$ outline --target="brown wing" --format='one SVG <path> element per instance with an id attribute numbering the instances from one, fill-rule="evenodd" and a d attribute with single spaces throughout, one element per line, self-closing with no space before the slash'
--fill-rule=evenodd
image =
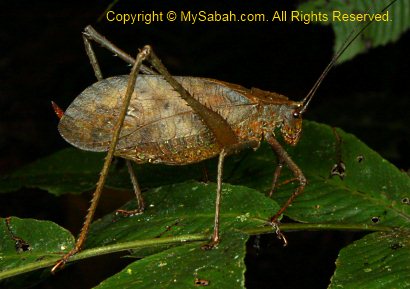
<path id="1" fill-rule="evenodd" d="M 204 153 L 200 158 L 207 158 L 209 154 L 217 152 L 213 135 L 197 115 L 161 76 L 140 75 L 125 119 L 117 149 L 119 155 L 123 152 L 127 154 L 134 149 L 138 150 L 140 155 L 146 152 L 151 151 L 144 159 L 152 159 L 155 150 L 171 152 L 173 149 L 177 155 L 182 150 L 202 148 L 214 145 L 213 152 Z M 110 142 L 113 130 L 127 85 L 128 76 L 119 76 L 105 79 L 90 86 L 77 97 L 66 111 L 58 126 L 61 134 L 68 142 L 81 149 L 95 151 L 107 151 Z M 244 125 L 257 111 L 257 106 L 241 93 L 225 84 L 214 80 L 189 77 L 176 77 L 179 82 L 199 101 L 219 114 L 231 125 L 234 130 Z"/>

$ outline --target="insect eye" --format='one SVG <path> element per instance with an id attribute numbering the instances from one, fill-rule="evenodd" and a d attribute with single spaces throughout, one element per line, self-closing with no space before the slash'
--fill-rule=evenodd
<path id="1" fill-rule="evenodd" d="M 300 115 L 299 111 L 294 111 L 293 114 L 294 119 L 295 118 L 299 118 L 300 116 Z"/>

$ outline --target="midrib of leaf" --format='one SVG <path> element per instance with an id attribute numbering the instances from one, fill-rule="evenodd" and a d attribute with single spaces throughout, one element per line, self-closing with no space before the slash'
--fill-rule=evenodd
<path id="1" fill-rule="evenodd" d="M 209 240 L 209 234 L 187 234 L 189 235 L 171 236 L 125 242 L 121 242 L 83 250 L 79 253 L 70 258 L 68 263 L 84 259 L 132 249 L 165 245 L 181 245 L 193 242 L 203 242 Z M 355 231 L 392 231 L 396 228 L 388 226 L 370 226 L 358 224 L 308 224 L 293 223 L 289 224 L 284 224 L 280 225 L 281 232 L 294 231 L 342 230 L 346 231 L 350 230 Z M 52 254 L 48 254 L 49 258 L 33 262 L 28 264 L 5 270 L 0 272 L 0 280 L 39 269 L 53 266 L 60 257 L 60 255 Z M 240 230 L 244 233 L 252 235 L 259 234 L 274 233 L 275 229 L 270 226 L 258 226 L 258 227 Z M 43 258 L 46 254 L 41 254 L 38 256 Z"/>

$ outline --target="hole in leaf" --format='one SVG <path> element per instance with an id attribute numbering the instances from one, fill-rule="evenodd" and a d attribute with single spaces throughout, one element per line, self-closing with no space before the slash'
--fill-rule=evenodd
<path id="1" fill-rule="evenodd" d="M 363 161 L 365 160 L 363 159 L 365 159 L 363 155 L 360 155 L 356 157 L 357 162 L 360 163 Z"/>
<path id="2" fill-rule="evenodd" d="M 371 221 L 376 224 L 380 222 L 380 218 L 378 217 L 373 217 L 372 216 Z"/>
<path id="3" fill-rule="evenodd" d="M 346 175 L 345 170 L 346 172 L 346 167 L 343 161 L 340 161 L 332 167 L 331 172 L 331 177 L 335 176 L 335 175 L 339 176 L 342 181 Z"/>

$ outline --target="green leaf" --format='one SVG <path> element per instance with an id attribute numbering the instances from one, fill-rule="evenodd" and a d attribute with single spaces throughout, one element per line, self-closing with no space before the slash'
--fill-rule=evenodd
<path id="1" fill-rule="evenodd" d="M 74 193 L 80 193 L 94 188 L 98 177 L 98 172 L 97 168 L 102 166 L 104 154 L 96 153 L 91 153 L 69 148 L 60 151 L 56 153 L 32 163 L 22 168 L 7 176 L 3 176 L 0 180 L 0 191 L 4 193 L 17 190 L 23 187 L 32 188 L 39 188 L 47 191 L 53 194 L 58 195 L 69 192 Z"/>
<path id="2" fill-rule="evenodd" d="M 410 288 L 410 281 L 407 274 L 410 272 L 410 234 L 408 230 L 404 231 L 397 230 L 392 232 L 381 232 L 369 234 L 346 248 L 342 249 L 336 262 L 336 271 L 333 276 L 329 288 Z"/>
<path id="3" fill-rule="evenodd" d="M 343 53 L 338 62 L 340 63 L 351 59 L 357 55 L 366 51 L 370 48 L 375 47 L 396 41 L 404 32 L 410 28 L 410 1 L 399 1 L 398 1 L 388 8 L 389 17 L 389 21 L 382 21 L 378 22 L 374 21 L 347 50 Z M 342 13 L 380 13 L 386 6 L 392 2 L 391 0 L 375 1 L 370 0 L 344 1 L 333 0 L 329 1 L 320 0 L 318 1 L 311 1 L 305 2 L 298 6 L 298 10 L 303 11 L 306 15 L 311 11 L 316 14 L 321 13 L 328 16 L 328 21 L 318 21 L 314 22 L 324 25 L 331 24 L 336 38 L 334 48 L 335 53 L 339 49 L 352 31 L 364 22 L 346 21 L 335 21 L 333 18 L 333 11 L 339 11 Z"/>
<path id="4" fill-rule="evenodd" d="M 119 273 L 101 283 L 97 288 L 132 288 L 136 286 L 140 288 L 195 288 L 195 279 L 205 280 L 217 288 L 244 288 L 244 275 L 245 267 L 244 263 L 247 235 L 240 232 L 254 227 L 265 227 L 268 219 L 279 208 L 275 202 L 267 198 L 255 190 L 240 186 L 224 185 L 222 193 L 221 222 L 221 242 L 216 249 L 205 251 L 200 249 L 201 243 L 187 244 L 182 242 L 156 247 L 154 241 L 169 237 L 186 236 L 202 234 L 209 240 L 212 233 L 215 207 L 215 199 L 216 185 L 212 183 L 205 184 L 192 181 L 153 189 L 144 194 L 147 206 L 144 214 L 126 218 L 110 214 L 93 224 L 86 247 L 105 246 L 119 242 L 142 239 L 153 239 L 153 247 L 134 250 L 133 255 L 144 258 L 131 264 Z M 135 201 L 131 201 L 122 209 L 135 209 Z"/>
<path id="5" fill-rule="evenodd" d="M 152 247 L 134 250 L 133 255 L 143 259 L 131 264 L 119 273 L 101 283 L 97 288 L 131 288 L 137 286 L 141 288 L 195 288 L 195 278 L 202 279 L 219 288 L 244 288 L 244 273 L 245 269 L 244 260 L 246 249 L 245 244 L 248 236 L 240 231 L 257 227 L 265 227 L 270 216 L 279 209 L 278 205 L 255 190 L 240 186 L 224 185 L 222 193 L 221 222 L 221 242 L 216 249 L 205 251 L 200 249 L 201 243 L 187 244 L 183 242 L 156 246 L 154 241 L 162 238 L 202 234 L 209 240 L 213 230 L 216 185 L 212 183 L 206 184 L 191 181 L 183 183 L 160 187 L 147 191 L 144 195 L 147 204 L 147 208 L 144 214 L 131 217 L 123 217 L 111 214 L 93 223 L 86 247 L 106 246 L 118 242 L 124 242 L 141 239 L 153 239 Z M 135 209 L 135 201 L 131 201 L 122 209 Z"/>
<path id="6" fill-rule="evenodd" d="M 303 150 L 311 153 L 305 154 L 297 147 L 291 152 L 295 159 L 298 160 L 309 181 L 305 192 L 287 213 L 296 219 L 308 222 L 357 223 L 372 225 L 373 224 L 388 226 L 410 226 L 410 207 L 404 200 L 410 196 L 410 179 L 408 175 L 395 167 L 351 134 L 346 133 L 339 129 L 333 130 L 327 126 L 309 123 L 302 140 Z M 346 165 L 345 176 L 342 180 L 338 175 L 331 175 L 331 169 L 341 160 Z M 286 190 L 278 191 L 278 200 L 287 199 Z"/>
<path id="7" fill-rule="evenodd" d="M 71 261 L 98 255 L 137 248 L 133 255 L 140 256 L 151 256 L 155 259 L 158 253 L 172 246 L 183 246 L 175 252 L 194 251 L 202 252 L 199 241 L 192 245 L 187 243 L 200 240 L 204 243 L 211 238 L 214 218 L 216 184 L 205 184 L 191 181 L 183 183 L 155 188 L 145 193 L 147 208 L 144 214 L 132 217 L 126 217 L 118 216 L 114 213 L 106 216 L 92 225 L 86 244 L 86 250 L 74 256 Z M 53 265 L 62 254 L 72 248 L 74 244 L 73 236 L 69 233 L 52 222 L 29 220 L 22 220 L 12 217 L 10 224 L 11 235 L 5 224 L 2 228 L 1 263 L 0 279 L 8 277 Z M 233 272 L 231 280 L 243 284 L 243 265 L 246 237 L 240 231 L 255 228 L 266 228 L 266 223 L 271 215 L 280 208 L 275 202 L 252 189 L 240 186 L 226 185 L 222 190 L 221 233 L 222 242 L 214 252 L 202 253 L 203 258 L 210 258 L 219 254 L 224 248 L 229 247 L 229 254 L 218 256 L 223 262 L 233 263 L 233 256 L 238 264 L 231 264 Z M 214 261 L 210 260 L 201 267 L 202 272 L 212 272 L 207 275 L 217 284 L 224 281 L 226 277 L 221 277 L 220 270 L 215 269 Z M 17 253 L 14 244 L 17 236 L 27 242 L 33 250 Z M 181 256 L 181 262 L 200 266 L 189 253 L 184 261 Z M 126 205 L 123 209 L 132 209 L 136 205 L 134 200 Z M 181 271 L 179 276 L 192 281 L 192 273 L 187 276 Z M 139 278 L 149 271 L 145 270 L 134 276 Z M 157 277 L 158 282 L 162 283 L 167 280 Z M 153 278 L 148 275 L 146 280 Z"/>
<path id="8" fill-rule="evenodd" d="M 197 282 L 206 282 L 214 288 L 244 288 L 244 278 L 245 266 L 244 261 L 246 249 L 245 245 L 247 240 L 247 235 L 237 232 L 227 232 L 222 235 L 223 240 L 216 249 L 204 251 L 195 243 L 169 249 L 158 254 L 153 255 L 132 263 L 119 273 L 102 282 L 97 288 L 194 288 L 198 288 Z"/>
<path id="9" fill-rule="evenodd" d="M 213 223 L 215 211 L 215 203 L 216 185 L 212 183 L 206 184 L 190 181 L 188 182 L 155 188 L 144 193 L 147 208 L 143 214 L 131 217 L 118 216 L 114 213 L 108 215 L 93 224 L 86 244 L 88 248 L 133 240 L 145 239 L 194 234 L 202 234 L 211 236 L 213 229 Z M 265 226 L 270 217 L 279 209 L 278 205 L 272 200 L 264 196 L 257 191 L 246 187 L 224 184 L 222 192 L 221 219 L 221 231 L 228 230 L 243 230 L 251 228 Z M 137 207 L 134 200 L 124 206 L 123 209 L 131 210 Z"/>
<path id="10" fill-rule="evenodd" d="M 36 269 L 43 268 L 44 264 L 51 260 L 55 262 L 63 252 L 67 252 L 74 244 L 74 237 L 65 229 L 50 221 L 43 221 L 31 219 L 21 219 L 13 217 L 8 219 L 0 218 L 0 279 Z"/>
<path id="11" fill-rule="evenodd" d="M 0 178 L 0 192 L 5 193 L 15 191 L 24 187 L 29 188 L 37 188 L 45 190 L 57 196 L 68 193 L 72 193 L 77 194 L 94 189 L 103 164 L 105 153 L 99 153 L 82 151 L 74 148 L 67 148 L 32 163 L 10 174 Z M 181 172 L 176 175 L 174 167 L 170 166 L 145 164 L 145 165 L 134 166 L 137 174 L 141 180 L 140 184 L 144 187 L 152 187 L 160 185 L 169 184 L 195 178 L 200 179 L 202 175 L 202 168 L 195 165 L 182 166 L 177 169 Z M 125 166 L 119 158 L 113 163 L 107 183 L 107 187 L 119 189 L 132 189 L 131 182 Z"/>
<path id="12" fill-rule="evenodd" d="M 182 244 L 176 248 L 158 247 L 134 251 L 134 255 L 139 257 L 148 256 L 131 264 L 119 273 L 101 283 L 97 288 L 131 288 L 136 285 L 140 288 L 196 288 L 195 279 L 205 280 L 217 288 L 244 288 L 244 272 L 245 244 L 248 236 L 239 232 L 254 227 L 264 227 L 268 218 L 279 208 L 274 202 L 256 191 L 245 187 L 225 184 L 222 193 L 221 224 L 221 242 L 216 249 L 207 251 L 201 250 L 199 243 L 189 244 Z M 184 183 L 161 187 L 146 192 L 145 196 L 147 209 L 144 214 L 128 218 L 121 217 L 111 214 L 94 223 L 86 247 L 92 247 L 145 238 L 159 238 L 184 235 L 203 234 L 209 238 L 212 233 L 216 185 L 193 182 Z M 123 208 L 132 210 L 136 204 L 133 200 Z"/>
<path id="13" fill-rule="evenodd" d="M 299 196 L 285 214 L 296 220 L 304 222 L 348 223 L 389 226 L 410 226 L 410 207 L 406 201 L 410 194 L 410 180 L 409 176 L 392 165 L 354 136 L 339 129 L 333 129 L 326 125 L 305 121 L 302 136 L 299 144 L 295 147 L 285 147 L 296 163 L 301 168 L 308 180 L 304 193 Z M 241 165 L 229 181 L 233 183 L 237 183 L 265 192 L 269 190 L 274 169 L 275 158 L 268 147 L 264 145 L 256 155 L 249 154 L 240 161 Z M 294 190 L 296 184 L 281 186 L 273 195 L 280 205 L 286 201 Z M 346 167 L 344 178 L 331 174 L 332 167 L 342 160 Z M 284 181 L 293 177 L 285 168 L 280 181 Z"/>

